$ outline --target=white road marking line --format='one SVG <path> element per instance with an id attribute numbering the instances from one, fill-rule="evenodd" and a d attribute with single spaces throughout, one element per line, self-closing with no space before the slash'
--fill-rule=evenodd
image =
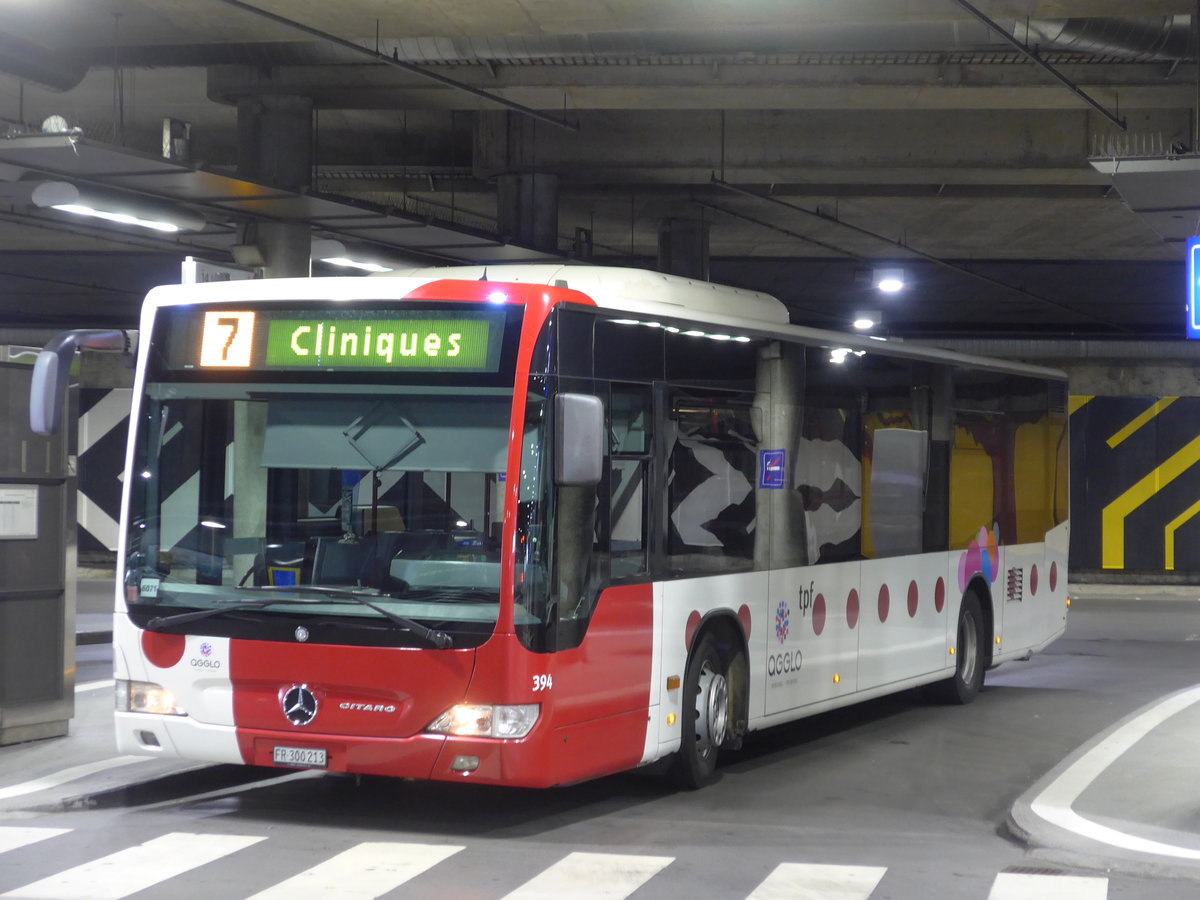
<path id="1" fill-rule="evenodd" d="M 171 833 L 139 845 L 66 870 L 0 896 L 28 900 L 119 900 L 264 840 L 264 837 L 239 835 L 211 835 L 191 833 Z"/>
<path id="2" fill-rule="evenodd" d="M 77 684 L 75 687 L 75 693 L 79 693 L 107 688 L 113 688 L 115 684 L 114 679 L 109 679 Z"/>
<path id="3" fill-rule="evenodd" d="M 1101 877 L 1092 877 L 1015 873 L 1001 873 L 996 877 L 987 900 L 1106 900 L 1108 893 L 1108 879 Z"/>
<path id="4" fill-rule="evenodd" d="M 69 832 L 71 829 L 40 827 L 24 827 L 0 826 L 0 854 L 9 851 Z"/>
<path id="5" fill-rule="evenodd" d="M 1168 844 L 1131 835 L 1089 820 L 1072 809 L 1073 802 L 1114 762 L 1156 727 L 1200 700 L 1200 685 L 1167 697 L 1119 727 L 1072 763 L 1033 800 L 1030 806 L 1032 812 L 1052 824 L 1083 837 L 1123 849 L 1184 859 L 1200 859 L 1200 850 Z"/>
<path id="6" fill-rule="evenodd" d="M 41 778 L 18 784 L 0 788 L 0 801 L 48 789 L 105 770 L 147 761 L 153 757 L 129 756 L 122 756 L 71 767 Z"/>
<path id="7" fill-rule="evenodd" d="M 673 861 L 674 857 L 657 857 L 634 855 L 573 852 L 506 896 L 503 900 L 560 900 L 564 897 L 616 900 L 626 897 Z"/>
<path id="8" fill-rule="evenodd" d="M 464 849 L 460 846 L 408 843 L 364 842 L 324 862 L 254 895 L 248 900 L 324 900 L 335 896 L 341 900 L 368 900 L 385 894 Z"/>
<path id="9" fill-rule="evenodd" d="M 783 863 L 776 867 L 766 879 L 748 896 L 746 900 L 866 900 L 875 889 L 887 870 L 883 867 Z"/>

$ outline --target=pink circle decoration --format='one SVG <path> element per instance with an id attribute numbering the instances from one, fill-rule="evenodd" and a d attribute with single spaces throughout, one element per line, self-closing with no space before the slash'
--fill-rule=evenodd
<path id="1" fill-rule="evenodd" d="M 685 650 L 690 650 L 692 644 L 692 640 L 701 621 L 702 617 L 698 611 L 693 610 L 688 617 L 685 630 Z"/>
<path id="2" fill-rule="evenodd" d="M 748 641 L 751 635 L 752 619 L 751 612 L 748 606 L 744 604 L 740 606 L 737 615 L 743 629 L 745 637 Z"/>
<path id="3" fill-rule="evenodd" d="M 943 611 L 945 604 L 946 589 L 945 580 L 939 576 L 936 584 L 934 600 L 935 604 L 935 609 L 939 614 Z"/>
<path id="4" fill-rule="evenodd" d="M 886 622 L 889 613 L 890 603 L 890 595 L 888 587 L 885 584 L 881 586 L 878 597 L 878 612 L 880 623 Z"/>
<path id="5" fill-rule="evenodd" d="M 144 656 L 151 664 L 161 669 L 169 669 L 179 663 L 185 653 L 186 637 L 181 634 L 170 634 L 158 632 L 146 631 L 142 633 L 141 643 Z"/>
<path id="6" fill-rule="evenodd" d="M 1030 572 L 1030 589 L 1031 595 L 1036 595 L 1038 587 L 1038 568 L 1036 564 L 1032 564 Z"/>
<path id="7" fill-rule="evenodd" d="M 859 618 L 860 608 L 860 602 L 857 590 L 852 589 L 848 595 L 846 612 L 848 628 L 852 630 L 856 627 Z"/>
<path id="8" fill-rule="evenodd" d="M 919 591 L 916 581 L 911 581 L 908 589 L 907 598 L 907 607 L 910 618 L 915 618 L 918 609 L 919 595 Z"/>
<path id="9" fill-rule="evenodd" d="M 826 621 L 826 602 L 823 594 L 817 594 L 813 604 L 812 621 L 814 633 L 819 636 L 823 631 Z"/>

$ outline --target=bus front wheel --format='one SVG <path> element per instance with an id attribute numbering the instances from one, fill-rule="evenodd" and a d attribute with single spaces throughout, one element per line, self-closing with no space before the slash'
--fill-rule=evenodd
<path id="1" fill-rule="evenodd" d="M 683 705 L 681 717 L 681 746 L 676 756 L 673 771 L 676 781 L 685 788 L 696 789 L 710 781 L 715 771 L 720 747 L 730 736 L 730 703 L 729 668 L 719 652 L 714 634 L 708 633 L 703 636 L 689 658 L 683 688 Z"/>
<path id="2" fill-rule="evenodd" d="M 981 603 L 972 591 L 963 596 L 959 614 L 955 651 L 956 672 L 948 679 L 932 686 L 935 699 L 948 703 L 957 704 L 968 704 L 977 696 L 983 685 L 985 666 L 985 626 Z"/>

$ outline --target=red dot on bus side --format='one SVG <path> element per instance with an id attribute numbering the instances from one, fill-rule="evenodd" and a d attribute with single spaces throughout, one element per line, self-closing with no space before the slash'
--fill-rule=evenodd
<path id="1" fill-rule="evenodd" d="M 939 577 L 935 587 L 935 609 L 939 614 L 943 611 L 945 604 L 946 587 L 944 578 Z"/>
<path id="2" fill-rule="evenodd" d="M 860 610 L 860 605 L 859 596 L 857 590 L 852 589 L 848 595 L 847 604 L 847 622 L 848 626 L 852 631 L 856 626 L 858 621 Z"/>
<path id="3" fill-rule="evenodd" d="M 1050 570 L 1049 583 L 1049 587 L 1052 592 L 1056 590 L 1058 575 L 1056 562 L 1052 562 Z"/>
<path id="4" fill-rule="evenodd" d="M 156 667 L 163 669 L 171 668 L 181 660 L 185 649 L 186 639 L 184 635 L 178 634 L 167 634 L 156 632 L 147 631 L 142 634 L 142 650 L 147 660 Z"/>
<path id="5" fill-rule="evenodd" d="M 701 614 L 697 611 L 693 610 L 687 620 L 685 631 L 685 649 L 690 650 L 692 644 L 692 640 L 701 621 Z"/>
<path id="6" fill-rule="evenodd" d="M 888 587 L 885 584 L 881 586 L 878 597 L 878 612 L 880 623 L 886 622 L 889 613 L 890 603 L 890 595 Z"/>
<path id="7" fill-rule="evenodd" d="M 919 595 L 919 591 L 916 581 L 911 581 L 908 588 L 907 599 L 907 608 L 910 618 L 915 617 L 918 609 Z"/>
<path id="8" fill-rule="evenodd" d="M 1031 595 L 1036 595 L 1038 587 L 1038 569 L 1036 564 L 1031 565 L 1030 578 L 1030 589 Z"/>
<path id="9" fill-rule="evenodd" d="M 818 594 L 814 600 L 812 618 L 813 629 L 815 634 L 819 636 L 823 631 L 826 621 L 826 602 L 823 594 Z"/>
<path id="10" fill-rule="evenodd" d="M 744 604 L 740 606 L 737 614 L 743 628 L 745 638 L 749 640 L 752 628 L 752 621 L 751 612 L 748 606 Z"/>

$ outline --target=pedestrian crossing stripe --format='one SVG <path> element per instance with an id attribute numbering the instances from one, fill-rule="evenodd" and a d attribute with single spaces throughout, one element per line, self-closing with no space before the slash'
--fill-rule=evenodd
<path id="1" fill-rule="evenodd" d="M 746 900 L 859 900 L 870 896 L 886 872 L 886 868 L 878 867 L 782 863 L 749 896 Z"/>
<path id="2" fill-rule="evenodd" d="M 588 896 L 597 900 L 619 900 L 629 895 L 661 870 L 674 861 L 674 857 L 658 857 L 618 854 L 573 852 L 528 882 L 505 896 L 504 900 L 557 900 L 579 890 L 580 885 L 588 885 Z"/>
<path id="3" fill-rule="evenodd" d="M 62 834 L 68 833 L 71 829 L 65 829 L 42 827 L 2 827 L 0 831 L 0 854 Z"/>
<path id="4" fill-rule="evenodd" d="M 355 846 L 332 858 L 252 896 L 249 900 L 326 900 L 330 897 L 349 898 L 374 898 L 385 894 L 464 849 L 460 846 L 404 843 L 366 842 Z"/>
<path id="5" fill-rule="evenodd" d="M 0 896 L 25 900 L 119 900 L 266 839 L 256 836 L 179 833 L 171 833 L 53 875 Z"/>
<path id="6" fill-rule="evenodd" d="M 1102 877 L 1090 877 L 1010 873 L 1000 873 L 996 878 L 987 900 L 1104 900 L 1107 896 L 1107 879 Z"/>
<path id="7" fill-rule="evenodd" d="M 172 833 L 76 866 L 0 895 L 25 900 L 121 900 L 265 841 L 266 836 Z M 251 900 L 307 900 L 335 896 L 342 900 L 364 900 L 382 896 L 463 851 L 464 846 L 397 842 L 361 842 L 252 896 Z M 675 862 L 675 857 L 573 851 L 506 895 L 502 900 L 537 900 L 577 896 L 607 900 L 623 900 Z M 745 897 L 750 900 L 870 900 L 888 870 L 883 867 L 784 862 L 780 864 Z M 996 877 L 986 900 L 1107 900 L 1108 879 L 1099 877 L 1001 872 Z M 71 833 L 70 828 L 0 826 L 0 855 Z"/>

